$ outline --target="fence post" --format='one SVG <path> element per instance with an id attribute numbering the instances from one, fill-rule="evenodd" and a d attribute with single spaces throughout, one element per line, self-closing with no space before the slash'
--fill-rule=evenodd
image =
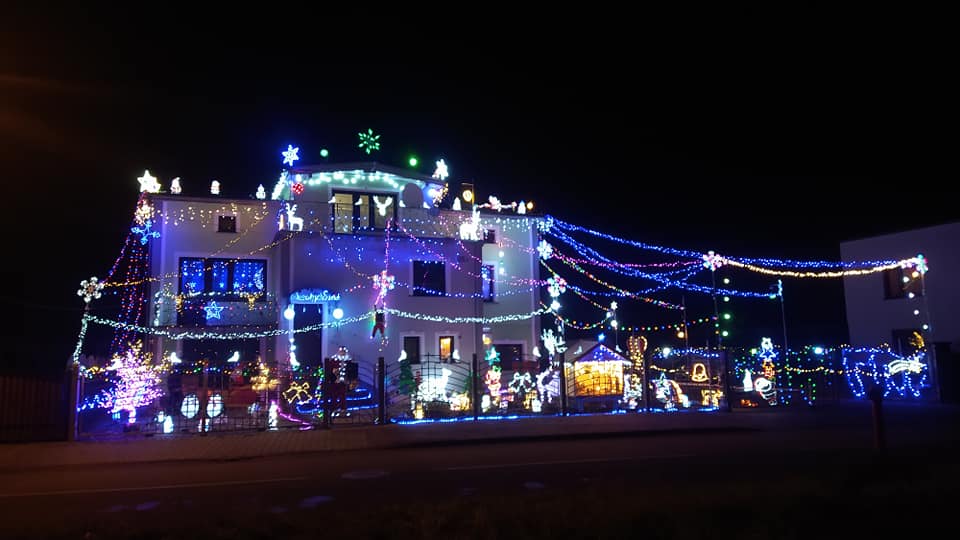
<path id="1" fill-rule="evenodd" d="M 379 356 L 377 363 L 378 412 L 378 416 L 377 420 L 380 425 L 386 425 L 386 397 L 387 393 L 386 388 L 386 377 L 384 356 Z"/>
<path id="2" fill-rule="evenodd" d="M 471 402 L 474 421 L 477 421 L 479 416 L 480 401 L 479 390 L 479 370 L 478 357 L 477 353 L 473 353 L 471 363 Z"/>
<path id="3" fill-rule="evenodd" d="M 650 401 L 649 396 L 650 392 L 649 385 L 649 364 L 653 356 L 649 354 L 649 359 L 644 357 L 643 364 L 643 390 L 644 412 L 650 412 Z"/>
<path id="4" fill-rule="evenodd" d="M 72 363 L 67 370 L 67 389 L 68 393 L 67 402 L 67 441 L 75 441 L 77 434 L 77 426 L 79 391 L 79 365 L 76 363 Z"/>
<path id="5" fill-rule="evenodd" d="M 568 412 L 566 376 L 565 369 L 564 352 L 559 353 L 560 392 L 561 416 L 566 416 Z"/>
<path id="6" fill-rule="evenodd" d="M 724 387 L 724 391 L 726 396 L 726 405 L 727 412 L 732 412 L 733 406 L 733 400 L 731 380 L 729 366 L 729 354 L 727 349 L 721 349 L 720 352 L 723 358 Z"/>
<path id="7" fill-rule="evenodd" d="M 206 435 L 207 429 L 207 419 L 206 410 L 208 402 L 208 369 L 209 365 L 206 359 L 200 361 L 202 366 L 201 375 L 201 389 L 199 399 L 199 408 L 200 430 L 200 435 Z"/>
<path id="8" fill-rule="evenodd" d="M 332 424 L 331 420 L 330 393 L 331 384 L 330 380 L 332 375 L 332 361 L 328 358 L 323 359 L 323 377 L 321 385 L 321 398 L 323 405 L 323 427 L 326 429 L 330 429 Z"/>

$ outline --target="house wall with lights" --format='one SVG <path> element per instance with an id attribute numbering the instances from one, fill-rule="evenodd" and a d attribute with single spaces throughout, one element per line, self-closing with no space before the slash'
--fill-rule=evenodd
<path id="1" fill-rule="evenodd" d="M 160 238 L 151 244 L 151 275 L 166 277 L 152 285 L 150 312 L 152 326 L 230 332 L 277 330 L 282 334 L 244 344 L 214 340 L 154 340 L 155 354 L 176 352 L 183 361 L 207 353 L 189 348 L 211 343 L 219 349 L 208 352 L 211 360 L 223 360 L 239 347 L 279 366 L 315 365 L 344 346 L 368 374 L 379 356 L 394 362 L 403 352 L 416 353 L 426 362 L 442 357 L 468 362 L 475 351 L 483 359 L 485 344 L 501 345 L 518 355 L 530 357 L 539 334 L 540 316 L 513 318 L 516 314 L 532 314 L 540 308 L 539 267 L 536 245 L 538 217 L 488 209 L 477 213 L 466 203 L 461 211 L 437 208 L 434 203 L 445 187 L 428 177 L 373 164 L 350 164 L 338 167 L 295 168 L 283 174 L 272 190 L 272 200 L 230 200 L 212 196 L 203 198 L 156 195 L 153 203 L 162 217 Z M 384 292 L 372 286 L 374 276 L 384 272 L 393 278 L 393 288 Z M 385 332 L 374 332 L 376 306 L 385 307 Z"/>
<path id="2" fill-rule="evenodd" d="M 190 329 L 215 329 L 226 332 L 270 330 L 277 327 L 279 309 L 275 292 L 278 282 L 278 254 L 272 249 L 261 249 L 273 243 L 277 234 L 276 219 L 279 205 L 277 201 L 184 197 L 173 195 L 154 195 L 151 199 L 161 219 L 155 226 L 161 234 L 151 242 L 151 275 L 162 278 L 152 283 L 149 312 L 151 326 Z M 175 352 L 182 358 L 191 356 L 191 349 L 202 342 L 187 340 L 181 341 L 155 338 L 153 342 L 154 353 L 159 356 Z M 273 339 L 258 339 L 244 345 L 247 353 L 269 357 Z M 223 351 L 193 351 L 193 355 L 203 355 L 212 361 L 225 360 Z M 231 343 L 217 343 L 229 355 L 236 347 Z"/>
<path id="3" fill-rule="evenodd" d="M 929 320 L 927 339 L 933 342 L 960 344 L 960 319 L 956 315 L 956 306 L 960 304 L 960 252 L 957 248 L 960 237 L 960 222 L 840 243 L 842 261 L 870 260 L 914 257 L 921 253 L 929 263 L 929 270 L 921 279 L 910 269 L 892 269 L 878 275 L 845 277 L 844 282 L 847 319 L 851 343 L 888 343 L 897 351 L 905 336 L 914 331 L 922 331 L 923 321 Z"/>

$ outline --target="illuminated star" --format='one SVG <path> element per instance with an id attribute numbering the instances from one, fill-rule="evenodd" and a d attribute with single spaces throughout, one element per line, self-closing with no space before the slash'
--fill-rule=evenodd
<path id="1" fill-rule="evenodd" d="M 206 312 L 206 319 L 221 319 L 221 313 L 224 307 L 217 305 L 215 300 L 203 308 Z"/>
<path id="2" fill-rule="evenodd" d="M 288 144 L 288 149 L 281 153 L 284 158 L 283 163 L 288 165 L 293 166 L 295 160 L 300 160 L 297 154 L 299 150 L 299 147 L 294 147 Z"/>
<path id="3" fill-rule="evenodd" d="M 445 180 L 449 176 L 448 171 L 447 165 L 443 159 L 439 159 L 441 160 L 436 161 L 436 167 L 435 171 L 431 177 Z"/>
<path id="4" fill-rule="evenodd" d="M 379 141 L 380 135 L 375 135 L 372 129 L 368 129 L 367 133 L 362 132 L 358 133 L 360 140 L 358 147 L 363 148 L 368 155 L 373 151 L 381 149 Z"/>
<path id="5" fill-rule="evenodd" d="M 160 185 L 156 177 L 151 176 L 148 170 L 145 170 L 144 175 L 138 178 L 140 185 L 140 192 L 145 192 L 156 193 L 160 191 Z"/>

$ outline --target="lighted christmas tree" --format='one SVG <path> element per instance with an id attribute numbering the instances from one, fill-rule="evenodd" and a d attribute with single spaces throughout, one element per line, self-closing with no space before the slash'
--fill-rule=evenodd
<path id="1" fill-rule="evenodd" d="M 115 413 L 125 410 L 129 412 L 128 423 L 134 423 L 136 419 L 136 408 L 150 404 L 163 395 L 161 374 L 162 366 L 153 364 L 151 352 L 142 352 L 142 343 L 138 341 L 127 345 L 128 349 L 113 356 L 113 364 L 106 369 L 112 373 L 116 380 L 114 388 L 105 392 L 104 406 L 111 409 L 111 413 Z"/>

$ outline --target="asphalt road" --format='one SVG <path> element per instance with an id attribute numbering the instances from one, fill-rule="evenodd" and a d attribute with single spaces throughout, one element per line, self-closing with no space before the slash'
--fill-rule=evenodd
<path id="1" fill-rule="evenodd" d="M 720 494 L 730 485 L 769 482 L 792 475 L 802 479 L 814 469 L 825 470 L 875 462 L 870 418 L 861 410 L 846 418 L 814 413 L 781 425 L 771 415 L 768 429 L 699 433 L 626 434 L 513 442 L 448 444 L 383 450 L 332 452 L 217 462 L 177 462 L 31 470 L 0 475 L 0 531 L 3 538 L 21 536 L 75 538 L 80 532 L 95 531 L 85 538 L 122 537 L 145 531 L 202 529 L 214 522 L 228 528 L 253 520 L 325 520 L 350 519 L 377 514 L 398 504 L 423 507 L 463 500 L 517 500 L 524 504 L 548 494 L 568 494 L 617 488 L 651 494 L 665 489 L 677 496 L 702 494 L 705 490 Z M 952 459 L 958 446 L 956 410 L 941 410 L 933 414 L 917 407 L 888 411 L 887 433 L 889 461 Z"/>

